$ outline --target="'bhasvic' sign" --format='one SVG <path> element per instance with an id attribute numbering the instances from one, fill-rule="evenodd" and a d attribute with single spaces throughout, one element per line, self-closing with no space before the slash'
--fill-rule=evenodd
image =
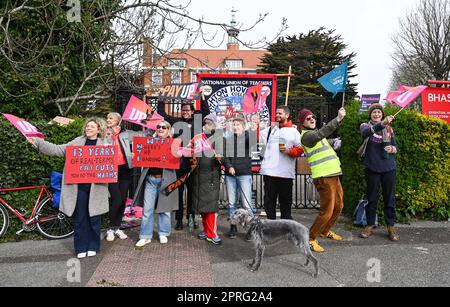
<path id="1" fill-rule="evenodd" d="M 450 88 L 438 88 L 428 87 L 422 94 L 422 106 L 423 114 L 442 119 L 450 124 Z"/>

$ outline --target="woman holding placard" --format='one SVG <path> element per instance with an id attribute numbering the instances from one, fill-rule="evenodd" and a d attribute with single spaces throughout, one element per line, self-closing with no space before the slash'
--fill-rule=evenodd
<path id="1" fill-rule="evenodd" d="M 108 184 L 77 184 L 71 185 L 65 184 L 65 169 L 64 171 L 60 207 L 60 211 L 70 217 L 73 217 L 74 229 L 74 244 L 75 252 L 78 258 L 95 257 L 100 250 L 101 220 L 101 215 L 108 213 Z M 82 136 L 77 138 L 69 143 L 64 145 L 56 145 L 45 141 L 39 138 L 28 138 L 27 140 L 38 150 L 42 153 L 51 156 L 66 157 L 66 146 L 96 146 L 107 145 L 105 138 L 106 122 L 99 118 L 91 118 L 86 121 L 82 131 Z"/>
<path id="2" fill-rule="evenodd" d="M 122 240 L 129 238 L 120 228 L 125 209 L 128 193 L 132 180 L 132 159 L 131 146 L 134 136 L 138 135 L 137 132 L 125 130 L 121 128 L 122 116 L 118 113 L 110 113 L 107 117 L 107 128 L 108 126 L 107 136 L 110 143 L 118 148 L 117 154 L 118 158 L 118 176 L 119 178 L 117 183 L 109 184 L 110 202 L 110 209 L 109 213 L 110 223 L 110 227 L 106 235 L 106 240 L 109 242 L 115 241 L 115 236 Z"/>
<path id="3" fill-rule="evenodd" d="M 168 196 L 163 195 L 161 192 L 170 184 L 177 180 L 176 171 L 174 170 L 158 168 L 146 168 L 142 172 L 133 202 L 138 202 L 143 192 L 144 202 L 143 218 L 141 226 L 139 241 L 137 242 L 136 247 L 143 247 L 151 242 L 153 238 L 154 212 L 158 213 L 158 227 L 159 239 L 161 244 L 167 244 L 171 231 L 171 212 L 178 209 L 178 193 L 173 193 Z M 155 140 L 166 140 L 172 138 L 171 125 L 166 121 L 162 121 L 158 123 L 156 132 L 154 136 Z"/>

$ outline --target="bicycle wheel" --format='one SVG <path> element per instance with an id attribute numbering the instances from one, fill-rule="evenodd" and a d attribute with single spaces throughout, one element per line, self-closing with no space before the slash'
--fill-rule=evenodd
<path id="1" fill-rule="evenodd" d="M 51 198 L 46 198 L 38 205 L 38 209 L 36 214 L 38 218 L 37 221 L 37 228 L 42 235 L 47 238 L 53 240 L 58 239 L 62 239 L 70 237 L 73 233 L 73 225 L 71 219 L 57 209 L 53 209 L 53 202 Z"/>
<path id="2" fill-rule="evenodd" d="M 0 205 L 0 237 L 5 234 L 8 228 L 9 224 L 9 216 L 6 208 L 2 205 Z"/>

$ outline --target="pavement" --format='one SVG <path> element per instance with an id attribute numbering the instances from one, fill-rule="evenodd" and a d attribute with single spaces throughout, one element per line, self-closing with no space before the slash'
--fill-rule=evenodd
<path id="1" fill-rule="evenodd" d="M 72 239 L 56 241 L 32 241 L 0 244 L 0 286 L 19 287 L 25 286 L 52 287 L 201 287 L 365 287 L 450 287 L 450 222 L 417 222 L 410 225 L 399 225 L 400 243 L 393 243 L 388 240 L 386 229 L 379 229 L 371 239 L 365 240 L 359 238 L 360 229 L 353 227 L 349 221 L 342 218 L 334 230 L 345 238 L 343 242 L 320 241 L 327 253 L 316 255 L 319 260 L 320 274 L 318 278 L 312 278 L 313 267 L 301 267 L 306 258 L 286 241 L 267 248 L 261 268 L 256 274 L 249 271 L 247 265 L 255 255 L 252 243 L 245 241 L 242 228 L 236 240 L 229 240 L 225 234 L 229 228 L 226 213 L 219 216 L 218 230 L 223 239 L 223 245 L 216 246 L 196 238 L 197 231 L 192 235 L 185 230 L 173 232 L 167 245 L 160 244 L 156 234 L 154 241 L 143 249 L 133 247 L 139 236 L 139 228 L 126 231 L 131 239 L 110 243 L 103 241 L 101 253 L 97 257 L 78 260 L 74 259 Z M 293 215 L 296 220 L 310 228 L 318 212 L 314 210 L 298 210 Z"/>

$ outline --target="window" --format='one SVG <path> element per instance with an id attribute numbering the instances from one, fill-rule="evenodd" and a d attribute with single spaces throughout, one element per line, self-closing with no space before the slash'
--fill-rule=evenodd
<path id="1" fill-rule="evenodd" d="M 192 83 L 196 83 L 197 81 L 197 72 L 191 72 L 191 81 Z"/>
<path id="2" fill-rule="evenodd" d="M 154 70 L 152 72 L 152 84 L 156 86 L 162 86 L 163 84 L 163 73 L 162 71 Z"/>
<path id="3" fill-rule="evenodd" d="M 238 69 L 242 68 L 242 60 L 225 60 L 225 67 L 229 69 Z"/>
<path id="4" fill-rule="evenodd" d="M 184 59 L 169 59 L 168 67 L 171 68 L 182 68 L 186 67 L 186 60 Z"/>
<path id="5" fill-rule="evenodd" d="M 182 83 L 182 75 L 181 71 L 172 71 L 171 74 L 171 83 L 175 84 L 179 84 Z"/>

